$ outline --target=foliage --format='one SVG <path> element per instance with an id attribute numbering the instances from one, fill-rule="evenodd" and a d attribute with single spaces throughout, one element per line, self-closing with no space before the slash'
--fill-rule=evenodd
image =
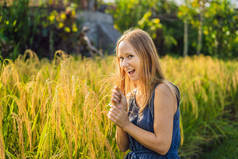
<path id="1" fill-rule="evenodd" d="M 18 57 L 15 61 L 7 60 L 2 61 L 0 67 L 0 93 L 1 97 L 0 104 L 0 144 L 5 148 L 0 150 L 0 156 L 6 156 L 6 158 L 94 158 L 100 159 L 111 158 L 122 158 L 124 154 L 119 152 L 115 142 L 115 127 L 106 115 L 109 109 L 107 105 L 110 100 L 110 92 L 117 77 L 111 74 L 116 69 L 114 57 L 108 57 L 101 59 L 90 59 L 76 60 L 76 58 L 57 53 L 52 62 L 45 59 L 39 60 L 34 53 L 27 51 L 27 54 Z M 231 122 L 229 119 L 238 112 L 238 61 L 223 61 L 209 57 L 199 56 L 175 59 L 167 56 L 161 59 L 161 64 L 167 79 L 176 84 L 180 88 L 182 98 L 180 107 L 184 141 L 179 154 L 184 158 L 192 158 L 202 152 L 201 147 L 205 144 L 212 142 L 221 142 L 221 138 L 228 137 L 231 130 L 231 126 L 237 121 Z"/>
<path id="2" fill-rule="evenodd" d="M 156 31 L 160 28 L 162 27 L 158 18 L 153 18 L 152 8 L 155 1 L 153 0 L 148 0 L 150 1 L 144 0 L 117 0 L 115 1 L 116 7 L 115 11 L 114 9 L 108 10 L 108 13 L 112 14 L 114 18 L 114 24 L 115 28 L 119 30 L 121 32 L 123 32 L 128 29 L 134 27 L 138 27 L 145 30 L 146 31 L 154 38 L 156 37 Z"/>
<path id="3" fill-rule="evenodd" d="M 76 13 L 75 8 L 71 8 L 69 7 L 64 10 L 59 10 L 61 11 L 54 10 L 50 12 L 48 17 L 45 17 L 46 21 L 45 23 L 42 23 L 43 28 L 43 32 L 46 37 L 48 37 L 50 46 L 49 50 L 52 54 L 51 53 L 52 57 L 50 58 L 53 58 L 53 52 L 56 50 L 61 49 L 65 51 L 73 53 L 77 51 L 77 42 L 79 38 L 80 30 L 80 23 L 81 22 L 76 19 Z"/>
<path id="4" fill-rule="evenodd" d="M 154 40 L 156 37 L 156 31 L 160 28 L 162 28 L 162 24 L 161 26 L 160 21 L 158 18 L 154 18 L 152 19 L 150 18 L 152 14 L 152 13 L 153 12 L 149 11 L 145 13 L 143 17 L 139 20 L 137 26 L 142 29 L 147 31 L 152 37 Z"/>
<path id="5" fill-rule="evenodd" d="M 63 31 L 67 33 L 73 32 L 77 32 L 78 31 L 77 26 L 75 22 L 70 22 L 76 18 L 75 15 L 75 10 L 68 10 L 60 12 L 60 13 L 55 10 L 51 12 L 48 18 L 49 20 L 49 24 L 52 25 L 57 25 L 53 27 L 55 27 L 61 31 Z M 60 30 L 61 29 L 63 30 Z"/>
<path id="6" fill-rule="evenodd" d="M 29 0 L 19 0 L 17 1 L 13 1 L 13 2 L 12 6 L 8 8 L 6 5 L 0 6 L 0 21 L 1 19 L 0 28 L 0 41 L 1 41 L 0 45 L 2 49 L 0 51 L 3 57 L 4 56 L 8 56 L 12 58 L 16 58 L 20 51 L 24 50 L 28 48 L 34 43 L 34 36 L 37 31 L 36 26 L 41 23 L 40 22 L 38 18 L 31 19 L 29 10 L 28 6 Z M 8 53 L 13 52 L 10 54 Z"/>
<path id="7" fill-rule="evenodd" d="M 238 50 L 237 43 L 237 36 L 238 34 L 237 29 L 238 27 L 237 22 L 238 18 L 237 13 L 231 5 L 229 1 L 225 0 L 216 0 L 212 1 L 204 0 L 193 0 L 187 2 L 189 3 L 179 6 L 178 17 L 183 20 L 188 20 L 193 28 L 198 31 L 199 26 L 201 22 L 199 18 L 200 16 L 204 16 L 203 24 L 202 28 L 204 37 L 203 44 L 202 53 L 220 57 L 230 57 L 237 56 L 237 48 Z M 197 39 L 190 38 L 191 44 L 193 48 L 196 48 L 198 44 Z"/>
<path id="8" fill-rule="evenodd" d="M 204 51 L 207 52 L 211 55 L 226 57 L 238 56 L 237 52 L 238 50 L 238 31 L 237 33 L 238 26 L 238 22 L 237 24 L 238 18 L 237 11 L 234 10 L 229 2 L 229 1 L 222 0 L 224 1 L 218 0 L 210 3 L 210 6 L 205 14 L 205 18 L 207 18 L 207 21 L 205 21 L 204 29 L 205 39 L 205 48 L 207 48 L 208 49 Z"/>
<path id="9" fill-rule="evenodd" d="M 165 53 L 174 52 L 177 54 L 181 54 L 183 49 L 183 23 L 185 20 L 189 22 L 188 39 L 188 45 L 189 54 L 192 55 L 200 48 L 200 52 L 206 55 L 210 55 L 220 57 L 238 57 L 237 51 L 238 49 L 237 41 L 238 43 L 237 20 L 238 11 L 231 7 L 230 1 L 226 0 L 215 0 L 211 1 L 207 0 L 187 0 L 187 4 L 176 6 L 172 1 L 160 0 L 161 1 L 153 0 L 116 0 L 113 7 L 107 11 L 114 16 L 115 28 L 122 32 L 132 27 L 138 27 L 150 33 L 160 54 L 164 55 Z M 159 25 L 152 23 L 158 20 L 160 21 Z"/>
<path id="10" fill-rule="evenodd" d="M 164 55 L 168 53 L 175 52 L 177 53 L 182 52 L 180 48 L 181 42 L 183 38 L 183 33 L 179 30 L 183 30 L 183 23 L 177 19 L 177 13 L 178 7 L 173 1 L 161 0 L 160 1 L 156 1 L 153 5 L 153 9 L 154 15 L 155 17 L 159 17 L 161 22 L 162 28 L 160 31 L 157 31 L 157 36 L 154 40 L 160 55 Z"/>
<path id="11" fill-rule="evenodd" d="M 75 13 L 75 8 L 69 7 L 64 10 L 58 11 L 53 11 L 49 13 L 48 9 L 40 8 L 29 8 L 29 0 L 20 0 L 14 1 L 12 5 L 8 7 L 6 5 L 0 6 L 0 46 L 0 53 L 5 59 L 6 57 L 15 59 L 19 54 L 23 52 L 27 49 L 38 50 L 38 57 L 49 57 L 53 58 L 53 54 L 56 49 L 63 49 L 69 52 L 74 52 L 76 47 L 75 47 L 77 40 L 79 32 L 80 34 L 79 24 L 80 22 L 76 20 Z"/>
<path id="12" fill-rule="evenodd" d="M 137 27 L 142 29 L 148 32 L 154 40 L 157 47 L 160 53 L 163 54 L 164 50 L 162 48 L 166 48 L 166 51 L 171 51 L 171 47 L 177 46 L 177 40 L 182 35 L 177 36 L 178 22 L 165 22 L 160 19 L 159 14 L 163 14 L 167 15 L 170 14 L 174 14 L 176 10 L 176 6 L 174 3 L 163 0 L 162 1 L 152 0 L 146 1 L 148 0 L 115 0 L 115 9 L 113 8 L 106 11 L 114 16 L 114 27 L 121 32 L 125 32 L 124 31 L 130 28 Z M 170 26 L 171 28 L 167 27 Z"/>

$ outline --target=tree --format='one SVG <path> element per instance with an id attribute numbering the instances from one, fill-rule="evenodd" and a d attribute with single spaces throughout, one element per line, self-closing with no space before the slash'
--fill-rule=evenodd
<path id="1" fill-rule="evenodd" d="M 196 53 L 198 55 L 200 54 L 202 47 L 202 38 L 204 17 L 204 14 L 206 10 L 206 5 L 208 5 L 209 0 L 193 0 L 192 3 L 193 10 L 194 10 L 196 14 L 195 14 L 193 19 L 191 20 L 195 21 L 198 21 L 198 23 L 195 22 L 191 24 L 197 24 L 199 25 L 194 25 L 194 27 L 198 29 L 198 35 Z M 198 17 L 199 17 L 198 20 L 195 18 Z"/>
<path id="2" fill-rule="evenodd" d="M 188 23 L 191 19 L 191 15 L 190 17 L 191 13 L 190 15 L 191 6 L 189 2 L 189 0 L 185 0 L 185 3 L 179 7 L 178 17 L 183 20 L 184 24 L 184 45 L 183 54 L 184 58 L 186 56 L 188 56 Z"/>

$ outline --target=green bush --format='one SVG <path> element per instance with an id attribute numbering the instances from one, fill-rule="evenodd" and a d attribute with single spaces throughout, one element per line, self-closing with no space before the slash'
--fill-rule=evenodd
<path id="1" fill-rule="evenodd" d="M 78 47 L 78 43 L 77 42 L 80 37 L 80 23 L 81 22 L 76 19 L 76 15 L 75 8 L 69 8 L 69 7 L 61 11 L 54 10 L 50 12 L 49 11 L 49 15 L 44 17 L 45 21 L 45 22 L 41 24 L 42 29 L 41 36 L 44 36 L 48 41 L 49 48 L 48 52 L 50 53 L 50 58 L 52 59 L 54 55 L 53 55 L 55 51 L 61 49 L 69 53 L 73 53 L 78 52 L 77 47 Z"/>
<path id="2" fill-rule="evenodd" d="M 202 44 L 201 53 L 214 56 L 221 57 L 237 57 L 238 55 L 237 53 L 238 49 L 237 45 L 238 43 L 238 34 L 237 30 L 238 26 L 237 19 L 238 21 L 238 17 L 237 15 L 238 11 L 233 8 L 230 1 L 224 0 L 216 0 L 212 1 L 202 0 L 203 1 L 196 0 L 188 1 L 189 3 L 179 6 L 178 17 L 182 20 L 188 20 L 190 25 L 189 29 L 194 31 L 196 35 L 192 37 L 190 35 L 189 40 L 190 46 L 192 45 L 191 51 L 195 50 L 198 46 L 198 32 L 200 24 L 202 23 Z M 203 19 L 201 23 L 201 15 Z"/>
<path id="3" fill-rule="evenodd" d="M 194 0 L 188 1 L 188 4 L 179 6 L 170 1 L 160 0 L 162 1 L 152 0 L 116 0 L 113 5 L 116 5 L 107 11 L 113 15 L 115 26 L 121 33 L 132 27 L 138 27 L 150 33 L 155 43 L 158 50 L 161 55 L 172 52 L 178 54 L 182 54 L 183 50 L 183 35 L 184 29 L 183 22 L 186 18 L 189 24 L 188 37 L 188 45 L 189 55 L 195 54 L 198 48 L 198 34 L 201 14 L 203 13 L 202 32 L 202 42 L 201 40 L 202 47 L 200 52 L 206 55 L 210 55 L 220 57 L 238 57 L 238 34 L 237 30 L 238 26 L 238 11 L 231 7 L 230 1 L 224 0 L 216 0 L 212 1 L 202 0 Z M 155 22 L 159 20 L 161 22 L 157 26 Z"/>
<path id="4" fill-rule="evenodd" d="M 227 57 L 238 56 L 238 33 L 237 28 L 238 30 L 238 11 L 236 11 L 232 8 L 230 3 L 229 2 L 229 1 L 222 0 L 218 0 L 210 3 L 210 6 L 205 14 L 206 22 L 205 20 L 204 31 L 205 38 L 204 41 L 204 52 L 206 52 L 211 55 L 216 56 Z"/>
<path id="5" fill-rule="evenodd" d="M 19 53 L 20 52 L 28 48 L 33 44 L 34 40 L 34 32 L 36 32 L 36 26 L 41 23 L 40 22 L 38 18 L 30 19 L 30 14 L 28 4 L 29 4 L 29 0 L 20 0 L 16 1 L 13 1 L 13 2 L 12 6 L 8 7 L 6 5 L 0 6 L 0 21 L 1 19 L 0 28 L 0 37 L 1 55 L 5 57 L 16 58 Z"/>
<path id="6" fill-rule="evenodd" d="M 177 30 L 179 28 L 183 29 L 180 27 L 182 22 L 177 23 L 179 22 L 173 19 L 172 21 L 166 19 L 163 15 L 167 16 L 170 15 L 174 16 L 175 12 L 176 14 L 177 6 L 172 2 L 164 1 L 148 0 L 150 1 L 144 0 L 115 0 L 115 10 L 112 6 L 112 9 L 108 9 L 107 12 L 113 15 L 114 19 L 114 27 L 121 32 L 125 32 L 124 31 L 130 28 L 137 27 L 142 29 L 148 32 L 151 36 L 154 41 L 157 48 L 160 54 L 164 56 L 165 52 L 169 52 L 178 51 L 177 46 L 182 36 Z M 161 18 L 163 18 L 162 21 L 158 15 L 162 15 Z"/>
<path id="7" fill-rule="evenodd" d="M 80 31 L 80 22 L 76 20 L 75 8 L 67 8 L 62 10 L 50 12 L 48 8 L 29 8 L 29 0 L 17 0 L 19 1 L 13 1 L 13 3 L 10 7 L 6 5 L 0 6 L 0 53 L 2 57 L 15 59 L 19 54 L 23 53 L 27 49 L 31 49 L 36 52 L 37 52 L 39 57 L 46 57 L 53 58 L 55 50 L 62 49 L 67 52 L 73 53 L 77 49 L 76 44 Z"/>

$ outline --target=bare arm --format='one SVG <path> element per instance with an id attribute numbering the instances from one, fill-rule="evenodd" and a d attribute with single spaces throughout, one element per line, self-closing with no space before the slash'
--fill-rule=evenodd
<path id="1" fill-rule="evenodd" d="M 122 152 L 123 152 L 127 151 L 129 147 L 129 143 L 128 134 L 122 129 L 118 126 L 117 125 L 116 132 L 116 141 L 119 148 Z"/>
<path id="2" fill-rule="evenodd" d="M 137 126 L 129 122 L 123 128 L 123 130 L 144 146 L 151 150 L 163 155 L 167 153 L 170 147 L 172 139 L 173 123 L 173 118 L 177 108 L 176 99 L 176 98 L 172 92 L 166 84 L 161 84 L 156 88 L 155 92 L 154 107 L 154 133 L 145 130 L 140 128 Z"/>

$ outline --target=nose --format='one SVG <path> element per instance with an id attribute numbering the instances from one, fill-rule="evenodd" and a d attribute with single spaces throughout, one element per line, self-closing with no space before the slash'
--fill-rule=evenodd
<path id="1" fill-rule="evenodd" d="M 125 68 L 129 66 L 127 65 L 129 65 L 127 60 L 125 58 L 121 63 L 121 67 Z"/>

